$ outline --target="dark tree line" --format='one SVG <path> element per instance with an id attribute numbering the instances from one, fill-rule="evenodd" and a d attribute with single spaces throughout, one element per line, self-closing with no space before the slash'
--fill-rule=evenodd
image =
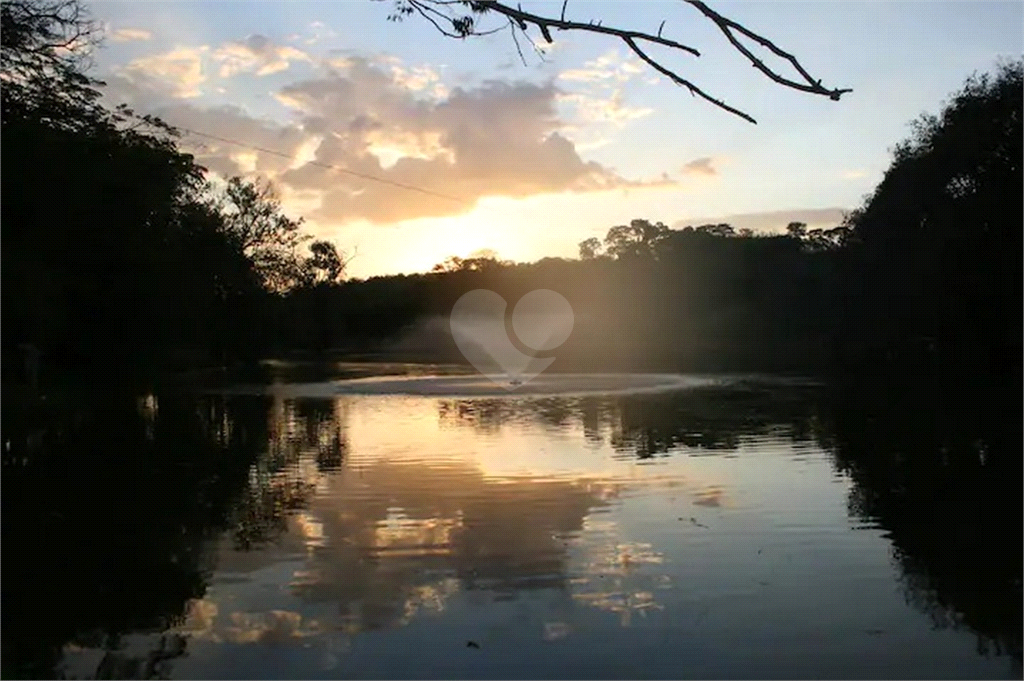
<path id="1" fill-rule="evenodd" d="M 848 348 L 864 354 L 855 363 L 888 371 L 899 365 L 922 365 L 928 373 L 961 380 L 1004 381 L 1020 387 L 1021 348 L 1022 220 L 1022 86 L 1022 62 L 1002 64 L 994 75 L 973 76 L 937 116 L 925 115 L 915 122 L 913 135 L 895 148 L 893 164 L 863 208 L 850 217 L 854 240 L 842 276 L 846 283 Z"/>
<path id="2" fill-rule="evenodd" d="M 0 5 L 3 34 L 0 65 L 3 149 L 2 291 L 4 380 L 23 374 L 22 360 L 28 352 L 42 352 L 43 381 L 111 377 L 118 382 L 147 381 L 169 369 L 258 357 L 268 350 L 259 333 L 279 292 L 339 279 L 345 263 L 330 242 L 313 242 L 309 250 L 299 222 L 285 216 L 271 186 L 232 178 L 223 189 L 215 186 L 194 159 L 177 147 L 175 131 L 156 118 L 138 115 L 126 108 L 108 109 L 99 103 L 101 83 L 85 75 L 84 67 L 99 31 L 72 0 L 11 0 Z"/>
<path id="3" fill-rule="evenodd" d="M 529 264 L 506 263 L 493 254 L 446 260 L 428 274 L 374 278 L 338 284 L 321 293 L 327 316 L 305 316 L 289 326 L 294 336 L 281 339 L 282 347 L 317 349 L 328 347 L 406 354 L 411 358 L 458 359 L 443 322 L 459 295 L 481 286 L 500 292 L 510 304 L 533 288 L 549 287 L 568 297 L 577 318 L 573 335 L 559 353 L 560 368 L 655 370 L 766 370 L 832 373 L 857 379 L 906 379 L 1018 391 L 1021 382 L 1022 182 L 1021 159 L 1022 62 L 1002 63 L 993 74 L 972 77 L 937 116 L 925 115 L 914 123 L 912 137 L 895 147 L 891 169 L 865 204 L 832 229 L 812 229 L 794 222 L 780 235 L 755 234 L 723 224 L 672 229 L 643 219 L 609 229 L 605 238 L 582 241 L 579 260 L 548 258 Z"/>
<path id="4" fill-rule="evenodd" d="M 157 119 L 99 104 L 100 83 L 83 74 L 94 27 L 71 0 L 11 0 L 0 5 L 5 38 L 2 47 L 3 210 L 3 349 L 5 380 L 25 374 L 25 347 L 43 351 L 43 380 L 108 377 L 146 381 L 175 369 L 215 366 L 302 351 L 402 354 L 415 359 L 460 359 L 444 323 L 455 301 L 470 288 L 492 288 L 511 302 L 542 286 L 561 292 L 573 306 L 577 323 L 554 368 L 589 370 L 783 371 L 882 377 L 894 375 L 1012 386 L 1020 385 L 1021 178 L 1021 61 L 1002 64 L 993 75 L 973 77 L 939 114 L 918 119 L 912 137 L 896 147 L 892 166 L 873 195 L 840 226 L 814 231 L 794 222 L 784 234 L 755 234 L 723 224 L 672 229 L 643 219 L 609 229 L 605 238 L 581 242 L 579 259 L 548 258 L 524 265 L 502 261 L 493 252 L 449 260 L 425 274 L 343 282 L 346 261 L 330 242 L 313 242 L 283 210 L 270 185 L 237 179 L 219 186 L 176 144 L 175 131 Z"/>

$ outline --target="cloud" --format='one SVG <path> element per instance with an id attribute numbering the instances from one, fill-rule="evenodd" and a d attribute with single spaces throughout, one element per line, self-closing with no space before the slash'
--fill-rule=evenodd
<path id="1" fill-rule="evenodd" d="M 124 103 L 137 111 L 154 114 L 184 131 L 179 146 L 196 157 L 197 162 L 223 177 L 250 173 L 272 177 L 291 168 L 294 158 L 300 158 L 306 151 L 306 147 L 315 136 L 298 126 L 280 125 L 250 116 L 245 110 L 235 106 L 201 107 L 188 100 L 176 97 L 175 93 L 161 86 L 153 87 L 152 82 L 135 80 L 121 75 L 105 78 L 104 98 L 109 105 Z M 286 157 L 258 152 L 248 148 L 189 133 L 190 130 L 242 142 L 247 146 L 254 146 L 282 152 Z"/>
<path id="2" fill-rule="evenodd" d="M 415 97 L 401 74 L 357 58 L 346 75 L 304 82 L 283 88 L 280 94 L 304 113 L 306 121 L 314 127 L 328 126 L 331 133 L 317 151 L 317 161 L 467 199 L 464 204 L 361 180 L 352 180 L 313 165 L 287 172 L 281 180 L 302 188 L 320 187 L 326 192 L 322 217 L 333 220 L 368 219 L 379 223 L 423 217 L 435 217 L 466 212 L 480 196 L 496 195 L 515 197 L 562 191 L 593 191 L 631 184 L 607 168 L 583 161 L 570 141 L 561 133 L 554 106 L 558 90 L 552 85 L 514 84 L 492 81 L 470 89 L 457 88 L 443 98 L 430 101 Z M 385 146 L 406 152 L 387 166 L 374 152 Z"/>
<path id="3" fill-rule="evenodd" d="M 446 97 L 450 91 L 441 81 L 441 77 L 432 67 L 424 65 L 407 68 L 401 65 L 392 64 L 391 71 L 395 83 L 407 89 L 415 92 L 428 91 L 435 97 Z"/>
<path id="4" fill-rule="evenodd" d="M 425 67 L 411 68 L 391 60 L 347 57 L 338 70 L 325 64 L 319 77 L 302 80 L 279 89 L 274 96 L 293 110 L 292 123 L 281 124 L 255 119 L 237 107 L 202 108 L 169 95 L 166 88 L 147 95 L 143 84 L 124 78 L 111 83 L 115 95 L 140 110 L 156 113 L 171 124 L 284 153 L 284 157 L 188 135 L 183 142 L 202 164 L 222 175 L 257 173 L 273 179 L 284 192 L 304 195 L 307 204 L 316 206 L 307 217 L 319 222 L 344 223 L 362 220 L 383 224 L 419 218 L 452 216 L 469 212 L 479 198 L 488 196 L 523 197 L 539 194 L 601 191 L 620 188 L 660 186 L 671 180 L 635 181 L 623 178 L 612 169 L 581 158 L 556 111 L 558 88 L 553 84 L 491 82 L 439 92 L 440 76 Z M 457 199 L 413 191 L 395 185 L 414 186 Z M 353 174 L 371 175 L 391 184 L 373 181 Z"/>
<path id="5" fill-rule="evenodd" d="M 213 50 L 208 46 L 178 48 L 171 51 L 138 58 L 119 68 L 113 69 L 116 75 L 128 81 L 139 89 L 139 93 L 148 92 L 154 95 L 169 95 L 176 98 L 194 98 L 204 93 L 199 87 L 209 81 L 211 66 L 219 64 L 218 75 L 224 79 L 240 73 L 252 72 L 261 77 L 286 70 L 295 61 L 313 62 L 310 56 L 294 47 L 277 45 L 265 36 L 253 35 L 242 41 L 227 43 Z"/>
<path id="6" fill-rule="evenodd" d="M 738 229 L 748 228 L 756 232 L 782 233 L 790 222 L 801 222 L 807 224 L 809 228 L 830 228 L 840 225 L 849 209 L 835 207 L 816 209 L 798 209 L 704 217 L 676 221 L 673 227 L 677 229 L 687 226 L 727 223 Z"/>
<path id="7" fill-rule="evenodd" d="M 372 56 L 357 55 L 348 50 L 330 50 L 326 56 L 318 61 L 319 65 L 333 74 L 350 76 L 354 67 L 374 67 L 390 75 L 390 79 L 394 84 L 416 93 L 436 98 L 448 97 L 449 90 L 437 68 L 428 64 L 406 65 L 401 58 L 383 52 Z M 288 100 L 287 96 L 277 92 L 275 96 L 280 100 Z M 443 71 L 446 67 L 442 64 L 439 68 Z"/>
<path id="8" fill-rule="evenodd" d="M 224 177 L 235 175 L 259 175 L 273 178 L 287 171 L 303 153 L 311 136 L 298 126 L 282 126 L 252 117 L 239 107 L 227 106 L 212 108 L 198 108 L 184 102 L 177 102 L 160 108 L 157 113 L 171 124 L 206 134 L 242 142 L 245 146 L 230 144 L 206 137 L 186 134 L 182 142 L 201 164 Z M 259 152 L 250 147 L 258 147 L 279 152 L 281 155 Z"/>
<path id="9" fill-rule="evenodd" d="M 575 142 L 576 151 L 586 151 L 601 148 L 608 145 L 611 141 L 606 138 L 600 138 L 589 141 L 583 142 Z"/>
<path id="10" fill-rule="evenodd" d="M 229 618 L 230 624 L 224 631 L 224 638 L 232 643 L 241 644 L 254 643 L 278 645 L 320 634 L 323 627 L 314 620 L 303 621 L 303 616 L 296 612 L 272 610 L 260 613 L 232 612 Z"/>
<path id="11" fill-rule="evenodd" d="M 337 33 L 323 22 L 319 21 L 314 21 L 309 24 L 309 28 L 311 32 L 311 36 L 304 40 L 305 45 L 313 45 L 319 42 L 325 38 L 337 37 Z"/>
<path id="12" fill-rule="evenodd" d="M 711 157 L 701 157 L 691 161 L 682 166 L 681 171 L 683 174 L 695 176 L 715 176 L 719 173 L 714 165 L 714 159 Z"/>
<path id="13" fill-rule="evenodd" d="M 570 105 L 573 110 L 573 121 L 584 124 L 609 124 L 621 127 L 626 123 L 653 114 L 653 109 L 646 107 L 636 107 L 625 104 L 621 90 L 616 90 L 605 96 L 581 93 L 563 93 L 558 96 L 558 101 Z"/>
<path id="14" fill-rule="evenodd" d="M 206 81 L 203 65 L 203 57 L 209 50 L 208 46 L 190 48 L 181 48 L 165 53 L 135 59 L 115 72 L 140 88 L 157 91 L 178 98 L 191 98 L 202 94 L 198 87 Z"/>
<path id="15" fill-rule="evenodd" d="M 866 177 L 869 174 L 866 170 L 859 169 L 855 170 L 847 171 L 843 174 L 844 179 L 858 179 Z"/>
<path id="16" fill-rule="evenodd" d="M 629 55 L 623 57 L 618 50 L 611 50 L 600 57 L 585 63 L 582 68 L 566 70 L 557 75 L 557 79 L 580 88 L 572 92 L 564 92 L 559 95 L 559 102 L 565 105 L 573 123 L 589 125 L 611 125 L 622 128 L 628 122 L 648 116 L 655 111 L 649 107 L 628 105 L 625 101 L 623 90 L 627 83 L 640 77 L 644 70 L 639 61 Z"/>
<path id="17" fill-rule="evenodd" d="M 116 42 L 146 41 L 152 39 L 152 34 L 149 30 L 130 28 L 123 28 L 109 31 L 107 35 L 111 41 Z"/>
<path id="18" fill-rule="evenodd" d="M 637 58 L 633 57 L 623 58 L 618 50 L 612 50 L 596 59 L 586 62 L 582 68 L 565 70 L 557 77 L 562 80 L 591 83 L 604 82 L 613 82 L 624 83 L 644 71 Z"/>
<path id="19" fill-rule="evenodd" d="M 220 63 L 219 75 L 224 79 L 240 73 L 255 72 L 257 76 L 265 76 L 288 69 L 293 61 L 312 62 L 311 56 L 302 51 L 290 46 L 275 45 L 268 37 L 260 35 L 251 35 L 242 41 L 228 43 L 217 49 L 212 55 L 214 60 Z"/>

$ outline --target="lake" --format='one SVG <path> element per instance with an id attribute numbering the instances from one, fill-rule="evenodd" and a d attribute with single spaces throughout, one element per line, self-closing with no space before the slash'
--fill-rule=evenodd
<path id="1" fill-rule="evenodd" d="M 42 407 L 5 412 L 3 491 L 3 645 L 4 677 L 154 678 L 1021 678 L 1021 498 L 1019 414 L 1013 428 L 979 430 L 974 419 L 914 412 L 867 415 L 841 406 L 830 391 L 809 382 L 752 377 L 549 377 L 510 393 L 446 367 L 339 365 L 330 370 L 278 371 L 197 391 L 170 389 L 152 394 L 55 397 Z"/>

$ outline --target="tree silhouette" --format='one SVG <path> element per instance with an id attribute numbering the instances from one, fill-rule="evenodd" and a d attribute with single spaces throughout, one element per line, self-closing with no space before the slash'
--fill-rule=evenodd
<path id="1" fill-rule="evenodd" d="M 629 225 L 621 225 L 612 227 L 608 232 L 604 241 L 605 253 L 619 259 L 632 257 L 637 258 L 654 256 L 658 242 L 665 237 L 669 229 L 662 223 L 653 224 L 646 220 L 632 220 Z"/>
<path id="2" fill-rule="evenodd" d="M 0 31 L 4 35 L 0 58 L 0 78 L 6 91 L 4 98 L 7 105 L 39 106 L 44 102 L 95 106 L 97 82 L 82 73 L 89 62 L 92 48 L 98 44 L 100 35 L 99 28 L 77 0 L 9 0 L 0 5 Z"/>
<path id="3" fill-rule="evenodd" d="M 343 277 L 347 262 L 339 253 L 334 244 L 328 241 L 318 240 L 310 244 L 309 249 L 311 254 L 304 262 L 304 284 L 309 285 L 332 284 L 337 282 Z"/>
<path id="4" fill-rule="evenodd" d="M 127 107 L 106 108 L 99 102 L 99 82 L 85 75 L 90 50 L 99 41 L 98 29 L 75 0 L 14 0 L 0 5 L 4 41 L 0 46 L 0 123 L 6 141 L 1 165 L 4 173 L 3 276 L 4 366 L 23 376 L 19 347 L 44 357 L 41 379 L 110 377 L 120 383 L 149 381 L 171 369 L 259 357 L 269 349 L 270 335 L 257 333 L 279 309 L 279 293 L 294 287 L 338 280 L 346 263 L 333 247 L 320 243 L 307 258 L 298 249 L 310 238 L 301 232 L 301 221 L 286 216 L 272 187 L 264 181 L 248 182 L 234 177 L 219 194 L 192 156 L 177 148 L 177 131 L 156 118 L 137 115 Z"/>
<path id="5" fill-rule="evenodd" d="M 301 279 L 301 261 L 298 251 L 299 246 L 310 238 L 299 230 L 303 220 L 291 219 L 282 213 L 280 200 L 271 184 L 264 180 L 246 181 L 239 177 L 233 177 L 229 181 L 220 205 L 225 217 L 224 227 L 228 236 L 253 263 L 254 267 L 262 276 L 267 287 L 274 290 L 287 289 Z"/>
<path id="6" fill-rule="evenodd" d="M 492 271 L 511 266 L 513 262 L 501 259 L 497 252 L 491 249 L 481 249 L 472 253 L 467 258 L 461 258 L 457 256 L 449 256 L 445 261 L 434 266 L 431 271 L 437 273 L 454 272 L 477 272 Z"/>
<path id="7" fill-rule="evenodd" d="M 591 237 L 585 240 L 584 240 L 579 243 L 579 256 L 581 260 L 588 260 L 596 258 L 601 254 L 602 248 L 601 240 L 595 237 Z"/>
<path id="8" fill-rule="evenodd" d="M 864 207 L 851 215 L 842 238 L 849 241 L 847 271 L 849 313 L 844 328 L 859 356 L 858 369 L 903 373 L 909 370 L 936 376 L 1018 387 L 1021 380 L 1021 330 L 1015 319 L 1021 304 L 1022 207 L 1019 190 L 1024 183 L 1021 117 L 1024 61 L 1001 63 L 994 75 L 972 76 L 939 115 L 926 115 L 915 121 L 913 136 L 896 147 L 892 165 Z"/>

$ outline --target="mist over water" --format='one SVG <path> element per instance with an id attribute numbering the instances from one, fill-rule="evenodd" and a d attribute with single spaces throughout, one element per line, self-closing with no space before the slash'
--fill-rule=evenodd
<path id="1" fill-rule="evenodd" d="M 542 374 L 526 383 L 509 387 L 497 384 L 493 379 L 477 374 L 466 373 L 452 376 L 395 376 L 375 377 L 329 382 L 276 384 L 268 386 L 237 386 L 225 390 L 231 394 L 263 394 L 286 398 L 323 398 L 345 395 L 409 395 L 432 396 L 519 397 L 540 395 L 556 397 L 570 397 L 582 395 L 630 395 L 675 391 L 708 386 L 725 386 L 742 382 L 743 378 L 718 376 L 690 376 L 675 374 Z"/>

